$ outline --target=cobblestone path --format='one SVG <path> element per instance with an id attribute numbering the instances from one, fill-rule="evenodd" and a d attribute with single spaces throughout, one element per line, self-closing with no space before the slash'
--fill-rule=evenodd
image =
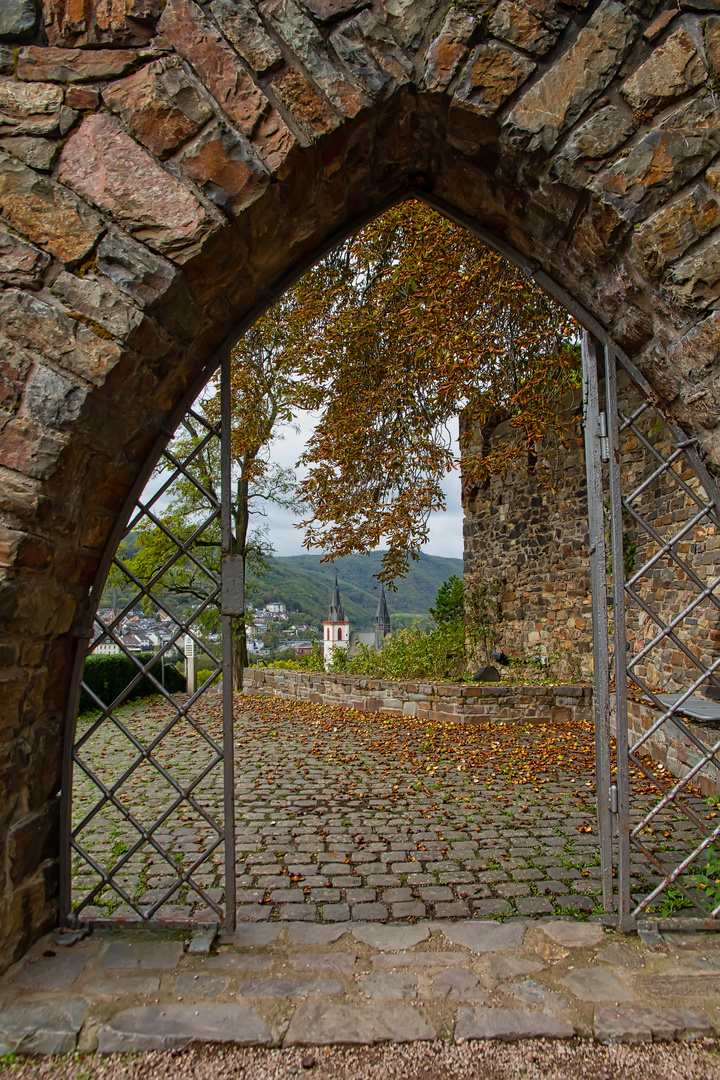
<path id="1" fill-rule="evenodd" d="M 507 915 L 599 914 L 601 886 L 594 802 L 594 749 L 592 725 L 506 725 L 491 729 L 368 715 L 320 706 L 247 697 L 236 699 L 236 771 L 238 918 L 255 921 L 269 919 L 321 921 L 445 919 Z M 214 839 L 211 826 L 183 803 L 154 834 L 174 863 L 144 845 L 128 859 L 115 879 L 136 902 L 149 906 L 162 898 L 175 879 L 174 866 L 191 867 Z M 112 806 L 105 806 L 80 836 L 99 866 L 109 868 L 135 845 L 139 835 Z M 165 736 L 154 755 L 185 784 L 211 764 L 214 752 L 186 725 Z M 148 825 L 171 804 L 173 790 L 151 765 L 145 764 L 118 788 L 118 798 Z M 117 779 L 134 755 L 126 737 L 105 729 L 82 752 L 107 785 Z M 647 836 L 663 866 L 675 866 L 692 838 L 686 823 L 663 818 Z M 164 704 L 132 704 L 119 712 L 143 742 L 153 737 L 171 715 Z M 222 901 L 222 849 L 220 845 L 192 877 L 213 900 Z M 206 904 L 185 884 L 159 911 L 163 916 L 208 916 Z M 221 819 L 221 768 L 215 767 L 194 792 L 197 802 Z M 76 771 L 74 821 L 76 825 L 99 796 L 97 788 Z M 83 915 L 132 914 L 117 895 L 107 888 Z M 215 739 L 220 739 L 220 699 L 212 695 L 197 710 L 198 719 Z M 77 857 L 74 883 L 76 900 L 93 888 L 98 877 Z M 636 895 L 642 895 L 656 880 L 637 857 L 634 864 Z M 634 803 L 637 809 L 648 803 L 641 783 L 635 782 Z M 707 817 L 710 808 L 697 798 L 695 808 Z"/>

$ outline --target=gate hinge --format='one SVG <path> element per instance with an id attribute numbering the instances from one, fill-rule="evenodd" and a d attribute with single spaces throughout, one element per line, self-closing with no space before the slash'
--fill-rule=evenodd
<path id="1" fill-rule="evenodd" d="M 617 784 L 611 784 L 609 789 L 610 811 L 613 814 L 617 814 L 619 805 L 618 798 L 618 789 Z"/>
<path id="2" fill-rule="evenodd" d="M 600 457 L 603 462 L 609 461 L 609 439 L 607 433 L 607 421 L 606 414 L 603 410 L 598 417 L 598 423 L 600 443 Z"/>

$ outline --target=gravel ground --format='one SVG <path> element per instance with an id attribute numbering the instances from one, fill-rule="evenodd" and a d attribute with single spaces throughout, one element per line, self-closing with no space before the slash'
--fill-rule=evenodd
<path id="1" fill-rule="evenodd" d="M 144 1080 L 148 1078 L 175 1080 L 285 1080 L 303 1075 L 314 1080 L 518 1080 L 702 1080 L 720 1080 L 720 1045 L 708 1039 L 698 1044 L 643 1044 L 635 1046 L 603 1046 L 580 1039 L 565 1043 L 531 1040 L 511 1045 L 489 1042 L 476 1042 L 455 1046 L 440 1042 L 391 1045 L 368 1048 L 331 1048 L 309 1051 L 294 1049 L 286 1050 L 202 1048 L 175 1053 L 152 1052 L 140 1055 L 115 1055 L 101 1059 L 79 1055 L 49 1060 L 19 1059 L 13 1063 L 0 1063 L 0 1080 Z"/>

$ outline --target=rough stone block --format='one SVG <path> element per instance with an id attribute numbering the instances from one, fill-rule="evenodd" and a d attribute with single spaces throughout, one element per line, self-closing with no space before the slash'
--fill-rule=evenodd
<path id="1" fill-rule="evenodd" d="M 699 239 L 711 232 L 720 219 L 720 207 L 716 199 L 701 185 L 696 186 L 654 214 L 635 231 L 633 244 L 638 262 L 651 277 L 660 277 L 668 265 L 682 255 L 684 251 Z"/>
<path id="2" fill-rule="evenodd" d="M 323 954 L 313 953 L 294 955 L 289 958 L 293 967 L 299 970 L 315 970 L 326 971 L 351 976 L 357 957 L 356 953 L 343 953 L 338 952 Z"/>
<path id="3" fill-rule="evenodd" d="M 327 102 L 318 94 L 302 73 L 295 68 L 288 68 L 272 80 L 272 87 L 279 100 L 288 110 L 299 127 L 309 139 L 313 139 L 334 129 L 339 121 Z"/>
<path id="4" fill-rule="evenodd" d="M 240 63 L 234 51 L 224 40 L 215 26 L 195 4 L 188 4 L 181 0 L 171 0 L 166 6 L 159 24 L 159 30 L 165 39 L 178 53 L 192 64 L 204 84 L 226 114 L 245 136 L 251 136 L 260 118 L 270 104 Z"/>
<path id="5" fill-rule="evenodd" d="M 49 43 L 54 46 L 122 45 L 127 46 L 140 46 L 146 44 L 152 35 L 154 23 L 160 14 L 161 0 L 114 0 L 110 3 L 91 3 L 74 0 L 45 0 L 43 5 L 45 28 Z"/>
<path id="6" fill-rule="evenodd" d="M 542 924 L 542 930 L 551 940 L 565 947 L 593 947 L 602 943 L 604 939 L 604 932 L 602 927 L 594 924 L 564 921 L 559 920 Z"/>
<path id="7" fill-rule="evenodd" d="M 606 87 L 618 70 L 635 34 L 638 19 L 625 6 L 613 0 L 605 0 L 579 33 L 575 42 L 519 101 L 506 121 L 508 133 L 521 138 L 529 150 L 540 149 L 551 150 L 561 133 L 577 120 L 594 96 Z"/>
<path id="8" fill-rule="evenodd" d="M 657 110 L 705 81 L 706 75 L 705 67 L 697 52 L 692 39 L 684 27 L 680 27 L 664 41 L 622 86 L 621 93 L 634 110 Z"/>
<path id="9" fill-rule="evenodd" d="M 665 290 L 684 306 L 696 305 L 706 307 L 714 303 L 720 294 L 720 250 L 718 246 L 718 235 L 710 237 L 702 249 L 691 254 L 671 268 L 665 279 Z"/>
<path id="10" fill-rule="evenodd" d="M 178 276 L 177 268 L 117 230 L 111 229 L 106 233 L 98 247 L 97 256 L 97 267 L 122 290 L 143 306 L 151 306 L 167 295 Z"/>
<path id="11" fill-rule="evenodd" d="M 37 22 L 37 8 L 35 0 L 5 0 L 0 10 L 0 40 L 15 41 L 25 39 L 34 33 Z"/>
<path id="12" fill-rule="evenodd" d="M 413 70 L 412 64 L 399 47 L 390 31 L 368 8 L 347 22 L 331 34 L 331 42 L 338 56 L 347 66 L 356 80 L 370 97 L 387 94 L 409 81 Z"/>
<path id="13" fill-rule="evenodd" d="M 444 91 L 454 77 L 457 70 L 467 51 L 468 45 L 477 24 L 473 16 L 452 6 L 446 17 L 440 32 L 428 49 L 423 76 L 424 83 L 429 91 Z"/>
<path id="14" fill-rule="evenodd" d="M 130 50 L 88 50 L 33 46 L 28 46 L 20 51 L 17 68 L 17 75 L 20 80 L 33 80 L 68 83 L 113 79 L 127 73 L 136 64 L 136 54 Z"/>
<path id="15" fill-rule="evenodd" d="M 118 361 L 120 354 L 115 342 L 98 336 L 89 328 L 77 322 L 56 306 L 35 295 L 9 289 L 0 298 L 0 318 L 4 319 L 6 337 L 41 355 L 51 357 L 59 366 L 92 382 L 102 382 Z"/>
<path id="16" fill-rule="evenodd" d="M 475 920 L 451 925 L 443 925 L 442 932 L 445 938 L 453 944 L 467 948 L 476 953 L 492 952 L 521 947 L 528 924 L 522 920 L 499 923 L 491 921 Z"/>
<path id="17" fill-rule="evenodd" d="M 149 995 L 157 996 L 160 985 L 160 979 L 150 976 L 123 977 L 99 979 L 94 981 L 83 990 L 88 997 L 109 997 Z"/>
<path id="18" fill-rule="evenodd" d="M 114 285 L 109 279 L 88 275 L 81 277 L 62 271 L 52 284 L 52 292 L 72 311 L 84 314 L 95 323 L 117 338 L 129 338 L 133 331 L 143 322 L 143 316 Z"/>
<path id="19" fill-rule="evenodd" d="M 164 170 L 107 116 L 96 114 L 86 118 L 65 146 L 60 159 L 59 176 L 64 183 L 92 202 L 149 246 L 182 262 L 198 252 L 204 241 L 219 227 L 199 203 L 191 191 Z"/>
<path id="20" fill-rule="evenodd" d="M 330 61 L 325 50 L 323 38 L 311 20 L 302 14 L 293 0 L 265 0 L 260 6 L 263 13 L 276 31 L 302 63 L 317 86 L 343 114 L 353 118 L 367 100 L 340 72 Z"/>
<path id="21" fill-rule="evenodd" d="M 658 1010 L 642 1006 L 627 1005 L 620 1009 L 604 1006 L 595 1009 L 594 1020 L 594 1036 L 602 1043 L 635 1043 L 657 1041 L 670 1041 L 683 1037 L 686 1032 L 694 1037 L 703 1036 L 712 1038 L 713 1032 L 712 1024 L 701 1012 L 678 1010 Z"/>
<path id="22" fill-rule="evenodd" d="M 60 150 L 54 141 L 39 137 L 23 136 L 3 138 L 0 142 L 0 147 L 7 151 L 30 168 L 42 171 L 51 171 Z"/>
<path id="23" fill-rule="evenodd" d="M 240 987 L 238 997 L 243 998 L 304 998 L 314 996 L 336 996 L 344 992 L 343 983 L 336 979 L 318 979 L 256 978 L 244 981 Z"/>
<path id="24" fill-rule="evenodd" d="M 261 169 L 248 147 L 228 126 L 219 121 L 205 130 L 192 144 L 185 148 L 179 161 L 183 172 L 201 188 L 217 205 L 234 214 L 238 213 L 261 195 L 267 183 L 267 175 Z"/>
<path id="25" fill-rule="evenodd" d="M 100 233 L 102 222 L 98 215 L 84 203 L 58 184 L 37 174 L 5 153 L 0 151 L 0 208 L 10 224 L 29 239 L 48 248 L 61 259 L 72 261 L 81 259 L 88 253 Z"/>
<path id="26" fill-rule="evenodd" d="M 110 109 L 120 115 L 126 124 L 145 146 L 161 159 L 168 157 L 181 145 L 189 140 L 213 114 L 212 109 L 186 75 L 176 57 L 169 57 L 154 62 L 122 80 L 111 84 L 103 93 L 103 100 Z"/>
<path id="27" fill-rule="evenodd" d="M 467 966 L 468 957 L 464 953 L 433 951 L 412 952 L 408 951 L 391 955 L 383 954 L 372 958 L 373 967 L 377 970 L 400 970 L 410 968 L 426 969 L 431 968 L 454 968 Z"/>
<path id="28" fill-rule="evenodd" d="M 554 5 L 545 4 L 536 6 L 539 10 L 535 10 L 528 4 L 514 0 L 501 0 L 489 20 L 488 29 L 492 35 L 532 54 L 543 55 L 555 44 L 559 34 L 569 21 L 567 16 L 553 10 Z"/>
<path id="29" fill-rule="evenodd" d="M 720 149 L 720 133 L 717 122 L 717 109 L 708 99 L 698 97 L 681 106 L 662 121 L 659 126 L 640 139 L 627 154 L 593 180 L 590 187 L 629 222 L 637 222 L 644 218 L 661 203 L 704 169 Z"/>
<path id="30" fill-rule="evenodd" d="M 353 936 L 358 941 L 377 949 L 387 952 L 400 952 L 411 948 L 429 938 L 430 932 L 426 925 L 409 926 L 372 926 L 361 925 L 352 927 Z"/>
<path id="31" fill-rule="evenodd" d="M 281 66 L 283 62 L 283 55 L 277 45 L 267 33 L 254 5 L 244 0 L 212 0 L 209 7 L 224 36 L 255 71 L 261 74 Z"/>
<path id="32" fill-rule="evenodd" d="M 627 988 L 613 975 L 609 972 L 599 968 L 590 968 L 573 971 L 560 981 L 577 997 L 583 1001 L 598 1003 L 631 1001 L 631 995 Z"/>
<path id="33" fill-rule="evenodd" d="M 394 1000 L 414 1000 L 417 996 L 418 979 L 416 975 L 408 973 L 388 974 L 377 972 L 359 978 L 359 985 L 362 992 L 365 996 L 373 999 Z"/>
<path id="34" fill-rule="evenodd" d="M 7 230 L 0 227 L 0 284 L 23 287 L 36 287 L 40 285 L 45 271 L 51 261 L 48 255 Z"/>
<path id="35" fill-rule="evenodd" d="M 8 81 L 0 84 L 0 133 L 18 135 L 57 135 L 61 133 L 64 95 L 62 89 L 54 84 L 17 82 Z"/>
<path id="36" fill-rule="evenodd" d="M 104 969 L 174 970 L 184 952 L 182 942 L 142 942 L 124 941 L 113 943 L 109 946 L 102 959 L 101 965 Z"/>
<path id="37" fill-rule="evenodd" d="M 32 963 L 28 963 L 24 969 L 15 977 L 14 981 L 17 985 L 41 991 L 64 990 L 72 986 L 87 964 L 87 957 L 82 955 L 62 955 L 51 957 L 41 957 Z"/>

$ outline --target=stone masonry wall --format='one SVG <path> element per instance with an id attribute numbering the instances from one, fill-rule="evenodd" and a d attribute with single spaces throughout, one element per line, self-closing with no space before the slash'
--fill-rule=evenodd
<path id="1" fill-rule="evenodd" d="M 714 93 L 720 71 L 720 19 L 703 3 L 650 0 L 494 0 L 482 5 L 420 0 L 166 0 L 3 0 L 0 10 L 0 793 L 0 967 L 11 961 L 57 916 L 57 803 L 67 698 L 75 656 L 83 648 L 102 581 L 91 587 L 135 501 L 133 488 L 216 361 L 217 352 L 270 304 L 286 278 L 337 236 L 412 191 L 478 225 L 515 249 L 540 285 L 559 284 L 637 362 L 678 420 L 692 429 L 711 461 L 720 464 L 718 257 L 720 130 Z"/>
<path id="2" fill-rule="evenodd" d="M 587 494 L 582 430 L 579 422 L 569 434 L 568 445 L 547 462 L 549 474 L 531 466 L 504 476 L 493 476 L 483 490 L 464 488 L 465 587 L 470 594 L 480 583 L 498 581 L 502 618 L 495 622 L 496 643 L 510 654 L 547 657 L 562 675 L 592 674 L 592 611 L 588 554 Z M 659 476 L 632 505 L 663 543 L 689 523 L 699 508 L 668 472 Z M 699 590 L 670 557 L 663 557 L 634 588 L 666 625 L 688 606 Z M 686 688 L 698 673 L 691 660 L 672 641 L 659 644 L 637 663 L 635 671 L 649 686 L 671 692 Z M 676 629 L 677 637 L 707 668 L 720 654 L 720 609 L 709 599 L 700 603 Z M 716 527 L 702 522 L 685 533 L 677 544 L 678 553 L 704 585 L 720 577 L 720 534 Z M 620 433 L 622 492 L 630 493 L 658 469 L 658 460 L 635 434 Z M 657 552 L 660 546 L 628 513 L 624 513 L 625 575 L 627 580 Z M 628 660 L 641 653 L 658 632 L 658 624 L 631 599 L 627 607 Z M 665 458 L 669 457 L 670 436 L 655 410 L 649 409 L 636 421 L 640 434 Z M 618 403 L 622 416 L 634 414 L 644 399 L 623 372 L 618 378 Z M 488 431 L 476 430 L 469 449 L 473 454 L 508 437 L 507 423 Z M 678 479 L 702 494 L 690 465 L 683 458 L 675 464 Z M 477 648 L 475 662 L 485 663 L 485 656 Z M 569 416 L 581 406 L 568 402 Z M 608 595 L 612 596 L 612 577 L 608 575 Z"/>
<path id="3" fill-rule="evenodd" d="M 262 694 L 279 698 L 354 709 L 361 712 L 481 725 L 513 723 L 569 723 L 592 718 L 592 690 L 590 686 L 572 685 L 445 684 L 416 681 L 397 681 L 267 668 L 249 668 L 244 671 L 244 693 Z"/>
<path id="4" fill-rule="evenodd" d="M 675 777 L 682 778 L 699 762 L 702 756 L 695 745 L 672 720 L 668 720 L 644 743 L 639 752 L 640 758 L 647 757 L 663 766 Z M 659 708 L 631 700 L 628 704 L 628 727 L 630 744 L 642 736 L 657 720 L 661 714 Z M 694 775 L 692 783 L 706 797 L 720 795 L 720 769 L 706 764 Z M 684 720 L 704 745 L 711 747 L 716 743 L 719 729 L 691 720 Z"/>

